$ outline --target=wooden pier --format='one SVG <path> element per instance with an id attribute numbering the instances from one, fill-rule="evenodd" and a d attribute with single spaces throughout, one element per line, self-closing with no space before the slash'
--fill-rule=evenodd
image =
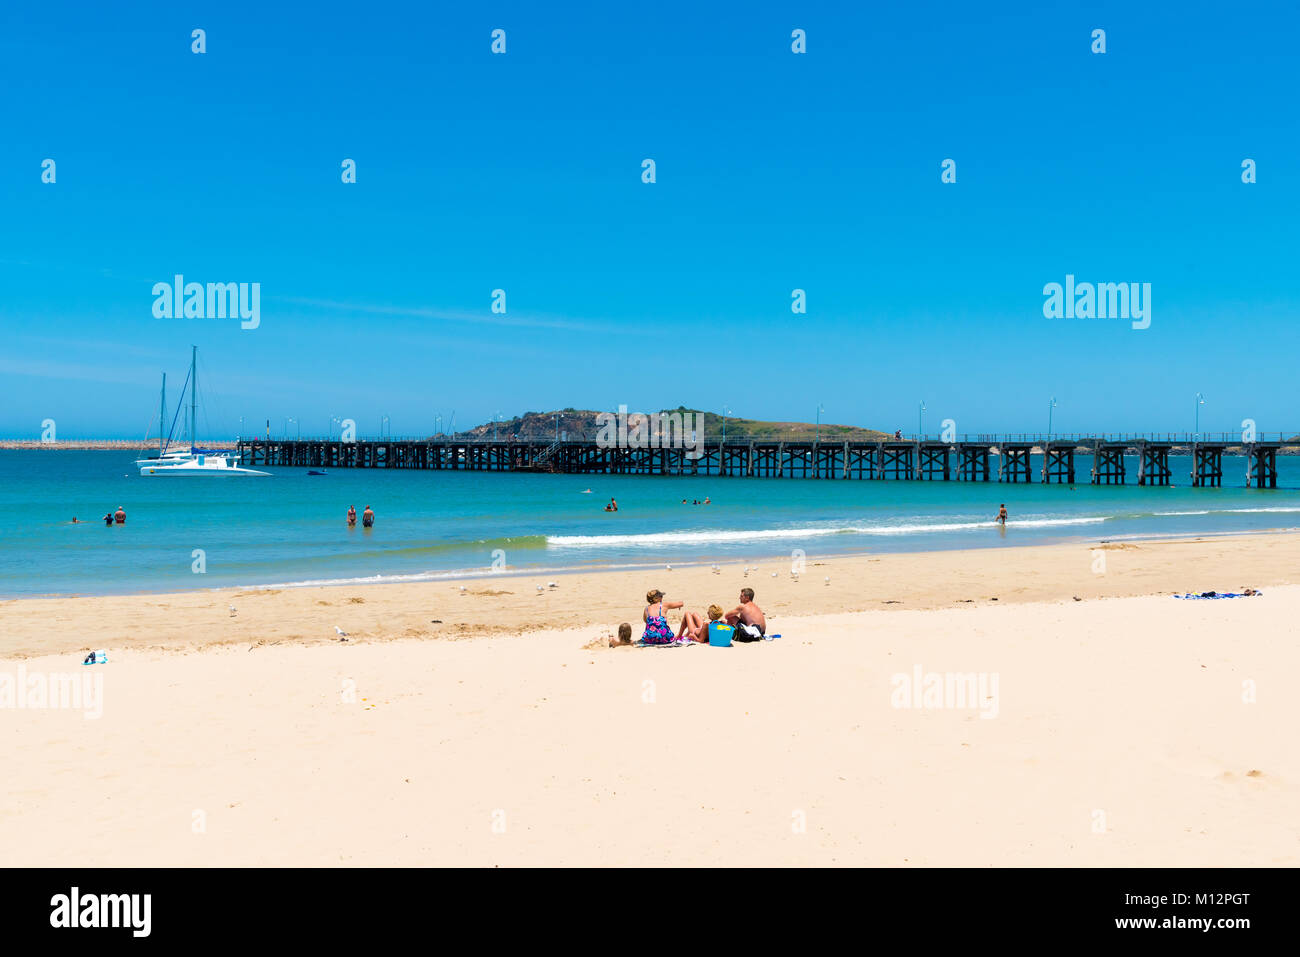
<path id="1" fill-rule="evenodd" d="M 1300 437 L 1275 434 L 1245 442 L 1235 435 L 1146 435 L 996 435 L 964 436 L 951 442 L 928 437 L 879 441 L 792 441 L 780 439 L 709 440 L 696 453 L 686 448 L 642 448 L 609 446 L 584 437 L 552 441 L 450 437 L 345 441 L 329 439 L 242 439 L 237 446 L 249 467 L 353 468 L 650 475 L 733 476 L 787 478 L 1005 482 L 1034 483 L 1033 456 L 1041 459 L 1038 482 L 1076 484 L 1076 456 L 1093 457 L 1087 481 L 1097 486 L 1129 483 L 1129 459 L 1136 459 L 1136 483 L 1163 487 L 1174 483 L 1170 455 L 1190 455 L 1193 469 L 1187 480 L 1194 487 L 1221 487 L 1224 455 L 1245 456 L 1243 479 L 1248 487 L 1276 488 L 1278 452 L 1286 448 L 1300 452 Z"/>

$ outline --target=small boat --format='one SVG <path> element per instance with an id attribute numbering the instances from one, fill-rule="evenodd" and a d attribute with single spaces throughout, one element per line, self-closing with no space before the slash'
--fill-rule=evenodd
<path id="1" fill-rule="evenodd" d="M 245 468 L 238 465 L 239 456 L 196 454 L 193 459 L 177 461 L 173 464 L 163 465 L 148 465 L 141 467 L 140 474 L 158 476 L 181 476 L 216 475 L 230 477 L 263 477 L 271 475 L 266 472 Z"/>
<path id="2" fill-rule="evenodd" d="M 305 474 L 312 476 L 326 475 L 327 473 L 322 470 L 310 470 Z"/>
<path id="3" fill-rule="evenodd" d="M 190 386 L 189 435 L 191 445 L 188 450 L 170 447 L 170 434 L 165 441 L 160 438 L 160 446 L 157 455 L 135 461 L 141 476 L 188 476 L 215 475 L 229 477 L 269 477 L 271 473 L 245 468 L 239 465 L 240 454 L 234 451 L 202 449 L 194 445 L 197 426 L 197 348 L 193 346 L 190 372 L 186 384 Z M 160 421 L 166 420 L 166 380 L 164 374 Z M 180 417 L 181 410 L 178 406 L 176 418 Z M 175 420 L 171 429 L 175 431 Z"/>

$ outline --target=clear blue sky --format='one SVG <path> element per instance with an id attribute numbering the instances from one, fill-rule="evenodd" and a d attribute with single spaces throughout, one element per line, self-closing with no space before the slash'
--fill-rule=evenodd
<path id="1" fill-rule="evenodd" d="M 438 412 L 464 426 L 531 409 L 690 406 L 757 418 L 823 420 L 912 431 L 923 398 L 931 431 L 947 416 L 964 432 L 1044 429 L 1051 395 L 1058 431 L 1191 429 L 1196 391 L 1206 393 L 1202 429 L 1233 429 L 1248 415 L 1264 430 L 1300 429 L 1296 387 L 1300 173 L 1295 4 L 839 4 L 753 1 L 733 4 L 665 3 L 309 4 L 159 2 L 7 4 L 0 16 L 0 436 L 33 436 L 53 417 L 62 436 L 141 436 L 155 411 L 160 371 L 178 388 L 193 344 L 199 346 L 208 436 L 283 429 L 286 415 L 323 435 L 332 416 L 353 417 L 366 435 L 388 414 L 393 434 L 428 434 Z M 1152 328 L 1138 332 L 1122 320 L 1044 319 L 1042 286 L 1070 273 L 1082 280 L 1151 282 Z M 261 282 L 261 328 L 245 332 L 232 320 L 155 319 L 151 286 L 178 273 L 198 282 Z M 808 314 L 790 313 L 793 288 L 807 289 Z M 489 312 L 492 289 L 506 289 L 508 314 Z M 490 54 L 492 29 L 507 30 L 507 54 Z M 1241 184 L 1242 159 L 1258 162 L 1258 184 Z M 357 160 L 358 183 L 340 183 L 342 159 Z M 192 29 L 207 30 L 207 54 L 190 53 Z M 790 52 L 792 29 L 807 30 L 808 53 Z M 957 160 L 957 184 L 939 182 L 944 158 Z M 1106 29 L 1107 53 L 1090 53 L 1092 29 Z M 40 183 L 42 159 L 57 161 L 57 183 Z M 641 183 L 642 159 L 656 160 L 658 183 Z"/>

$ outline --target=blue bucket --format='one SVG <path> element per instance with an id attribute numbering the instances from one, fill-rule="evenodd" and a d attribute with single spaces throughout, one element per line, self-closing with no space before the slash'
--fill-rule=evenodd
<path id="1" fill-rule="evenodd" d="M 708 627 L 709 645 L 715 647 L 731 647 L 733 634 L 735 630 L 733 626 L 720 622 L 710 622 Z"/>

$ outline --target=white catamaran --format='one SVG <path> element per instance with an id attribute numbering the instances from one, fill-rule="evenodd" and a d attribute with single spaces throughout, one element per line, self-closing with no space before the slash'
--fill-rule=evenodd
<path id="1" fill-rule="evenodd" d="M 197 348 L 192 346 L 192 359 L 188 382 L 191 392 L 189 432 L 191 447 L 187 449 L 170 447 L 170 433 L 165 440 L 161 435 L 161 427 L 166 418 L 166 378 L 164 373 L 160 417 L 160 442 L 158 454 L 153 457 L 135 460 L 142 476 L 170 476 L 174 477 L 206 475 L 233 477 L 265 477 L 271 474 L 239 466 L 239 452 L 220 450 L 205 450 L 194 446 L 197 422 L 197 394 L 196 385 L 197 363 Z M 173 420 L 172 431 L 176 427 Z"/>

